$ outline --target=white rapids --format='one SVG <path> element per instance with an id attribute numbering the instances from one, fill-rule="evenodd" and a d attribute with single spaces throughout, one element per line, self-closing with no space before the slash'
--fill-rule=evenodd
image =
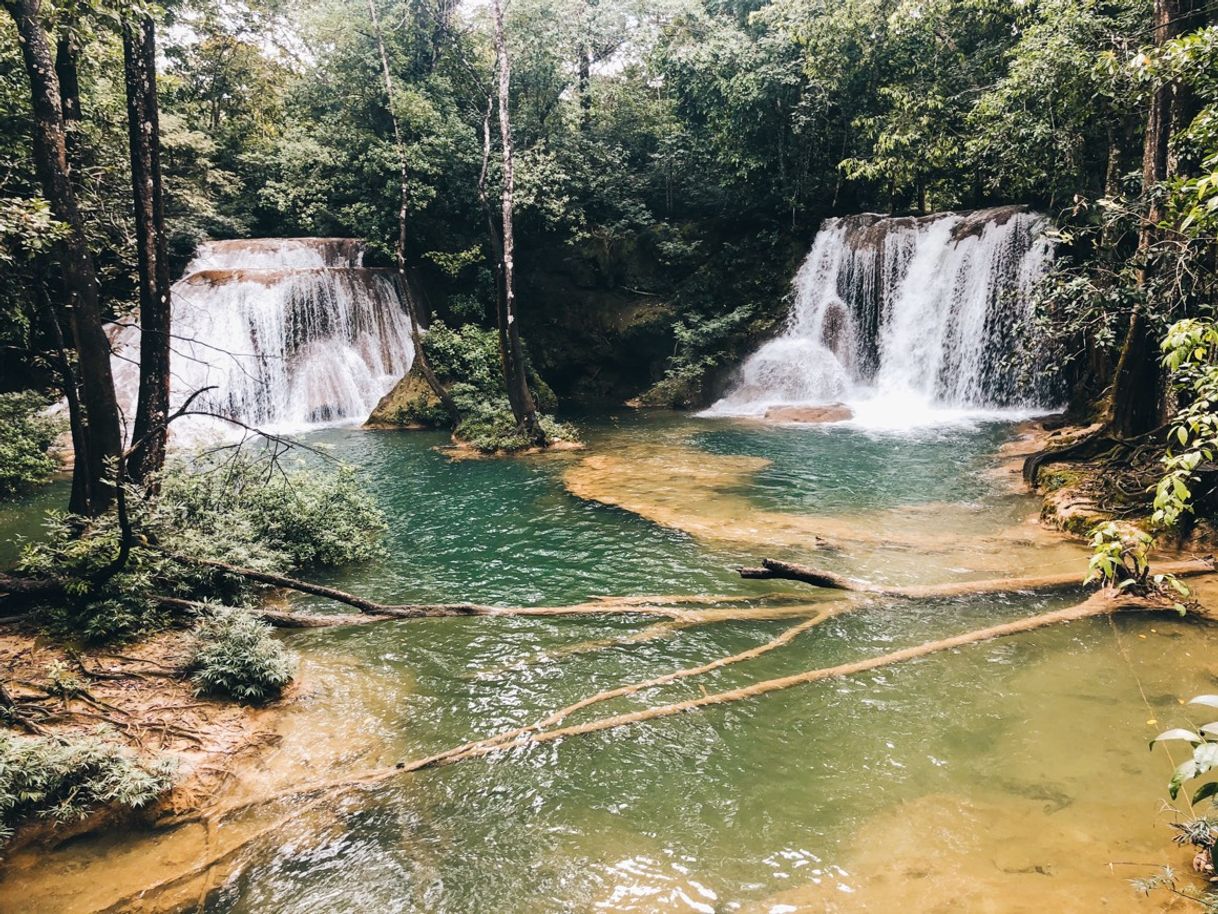
<path id="1" fill-rule="evenodd" d="M 176 408 L 193 392 L 212 387 L 194 401 L 191 408 L 229 418 L 245 426 L 280 432 L 364 421 L 381 397 L 409 370 L 413 357 L 409 323 L 393 273 L 363 268 L 363 245 L 352 239 L 294 238 L 211 242 L 203 244 L 172 291 L 173 324 L 171 405 Z M 138 385 L 139 327 L 125 322 L 115 332 L 113 366 L 118 400 L 129 425 L 134 416 Z M 174 437 L 179 443 L 241 427 L 218 418 L 190 417 L 175 422 Z"/>
<path id="2" fill-rule="evenodd" d="M 1013 357 L 1029 344 L 1020 327 L 1032 315 L 1034 286 L 1051 264 L 1053 250 L 1046 217 L 1014 206 L 964 213 L 945 213 L 919 218 L 884 217 L 868 214 L 826 220 L 793 282 L 794 302 L 784 330 L 753 353 L 741 366 L 728 393 L 703 414 L 714 416 L 763 416 L 774 408 L 844 403 L 859 424 L 880 427 L 905 427 L 996 416 L 1014 417 L 1046 411 L 1052 399 L 1044 384 L 1016 368 Z"/>

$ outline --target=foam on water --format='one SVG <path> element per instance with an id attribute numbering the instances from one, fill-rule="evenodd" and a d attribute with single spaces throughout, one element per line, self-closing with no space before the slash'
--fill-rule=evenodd
<path id="1" fill-rule="evenodd" d="M 1052 262 L 1047 218 L 1020 208 L 1006 207 L 967 213 L 945 213 L 923 218 L 890 218 L 869 214 L 826 220 L 793 282 L 794 301 L 784 332 L 764 344 L 743 363 L 729 392 L 704 414 L 711 416 L 763 416 L 773 407 L 847 403 L 854 413 L 853 424 L 880 429 L 899 429 L 1040 414 L 1051 406 L 1052 394 L 1043 381 L 1022 375 L 1013 362 L 1032 343 L 1020 330 L 1031 313 L 1033 288 Z"/>
<path id="2" fill-rule="evenodd" d="M 413 355 L 409 324 L 393 274 L 363 268 L 363 246 L 356 240 L 299 238 L 205 243 L 173 289 L 172 405 L 176 407 L 194 391 L 212 387 L 193 403 L 201 411 L 219 414 L 249 426 L 280 431 L 297 431 L 316 426 L 362 422 L 385 393 L 409 370 Z M 139 327 L 123 326 L 115 335 L 114 377 L 120 404 L 129 421 L 134 415 L 138 386 Z M 175 439 L 180 443 L 235 429 L 221 420 L 192 417 L 175 424 Z"/>

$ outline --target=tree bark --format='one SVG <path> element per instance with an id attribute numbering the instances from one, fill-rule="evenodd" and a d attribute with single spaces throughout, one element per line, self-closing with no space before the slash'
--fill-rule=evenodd
<path id="1" fill-rule="evenodd" d="M 580 130 L 586 134 L 591 128 L 592 100 L 590 87 L 591 75 L 591 54 L 586 41 L 580 44 L 578 51 L 578 92 L 580 104 Z"/>
<path id="2" fill-rule="evenodd" d="M 1171 175 L 1170 141 L 1172 134 L 1175 84 L 1163 81 L 1152 92 L 1144 131 L 1142 191 L 1147 210 L 1140 228 L 1137 255 L 1138 262 L 1137 285 L 1144 298 L 1134 306 L 1116 366 L 1109 402 L 1109 427 L 1118 437 L 1129 438 L 1147 432 L 1160 424 L 1164 385 L 1157 359 L 1157 347 L 1147 315 L 1147 301 L 1153 276 L 1153 249 L 1160 236 L 1165 210 L 1161 186 Z M 1153 44 L 1157 49 L 1188 28 L 1188 0 L 1154 0 Z"/>
<path id="3" fill-rule="evenodd" d="M 510 103 L 510 59 L 507 47 L 502 0 L 491 0 L 494 27 L 498 78 L 498 104 L 503 166 L 502 207 L 502 296 L 498 310 L 498 321 L 501 356 L 508 398 L 520 431 L 531 444 L 544 447 L 547 442 L 537 414 L 535 402 L 527 378 L 527 369 L 517 323 L 514 283 L 514 155 L 509 107 Z"/>
<path id="4" fill-rule="evenodd" d="M 70 171 L 79 163 L 80 152 L 79 143 L 79 132 L 82 115 L 79 83 L 77 42 L 71 30 L 71 22 L 58 35 L 56 46 L 55 71 L 59 82 L 60 104 L 65 126 L 65 137 Z"/>
<path id="5" fill-rule="evenodd" d="M 408 159 L 394 100 L 392 76 L 375 0 L 368 0 L 369 12 L 378 48 L 388 109 L 392 123 L 396 150 L 398 154 L 400 174 L 399 188 L 398 233 L 395 245 L 395 262 L 397 270 L 399 290 L 406 306 L 414 352 L 414 362 L 447 413 L 454 427 L 460 422 L 460 415 L 455 402 L 434 371 L 427 356 L 420 327 L 417 306 L 406 272 L 407 225 L 409 213 L 409 174 Z"/>
<path id="6" fill-rule="evenodd" d="M 34 158 L 40 184 L 56 218 L 68 226 L 65 238 L 56 246 L 65 297 L 64 307 L 78 359 L 82 427 L 79 435 L 88 441 L 88 453 L 75 461 L 72 511 L 90 516 L 104 512 L 115 498 L 111 475 L 122 448 L 118 409 L 112 380 L 109 343 L 104 329 L 96 270 L 85 239 L 84 226 L 69 173 L 60 89 L 54 66 L 54 56 L 48 34 L 40 18 L 41 0 L 3 0 L 3 5 L 17 25 L 24 65 L 30 82 L 34 123 Z"/>
<path id="7" fill-rule="evenodd" d="M 126 461 L 127 478 L 155 492 L 158 488 L 157 477 L 165 462 L 170 400 L 171 287 L 165 228 L 160 156 L 159 113 L 156 79 L 155 24 L 149 15 L 137 23 L 124 23 L 123 40 L 130 152 L 139 276 L 140 372 L 137 407 L 132 433 L 132 449 Z"/>
<path id="8" fill-rule="evenodd" d="M 818 587 L 884 596 L 919 599 L 969 596 L 1000 593 L 1040 592 L 1083 587 L 1083 582 L 1078 573 L 1071 572 L 1063 574 L 970 581 L 931 585 L 916 585 L 900 587 L 883 587 L 795 563 L 763 559 L 761 568 L 740 568 L 739 572 L 743 578 L 795 580 Z M 1178 562 L 1156 563 L 1153 572 L 1183 577 L 1214 574 L 1215 563 L 1207 558 Z"/>

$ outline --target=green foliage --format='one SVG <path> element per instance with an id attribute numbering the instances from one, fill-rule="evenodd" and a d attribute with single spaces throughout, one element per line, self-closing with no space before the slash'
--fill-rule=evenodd
<path id="1" fill-rule="evenodd" d="M 454 438 L 484 453 L 511 452 L 523 450 L 532 446 L 530 441 L 521 431 L 506 399 L 485 400 L 462 394 L 458 402 L 462 409 L 462 421 L 454 430 Z M 541 414 L 539 420 L 548 441 L 579 441 L 578 430 L 568 424 L 559 422 L 550 415 Z M 458 396 L 457 385 L 454 389 L 454 396 Z"/>
<path id="2" fill-rule="evenodd" d="M 1140 529 L 1109 522 L 1095 525 L 1091 537 L 1092 554 L 1084 583 L 1093 583 L 1141 594 L 1152 592 L 1170 595 L 1178 601 L 1190 597 L 1190 589 L 1174 575 L 1150 573 L 1149 555 L 1155 539 Z M 1175 609 L 1183 615 L 1186 608 L 1182 602 L 1176 602 Z"/>
<path id="3" fill-rule="evenodd" d="M 41 818 L 59 822 L 67 822 L 83 819 L 98 805 L 115 804 L 134 809 L 147 805 L 170 786 L 173 766 L 168 761 L 148 762 L 138 759 L 117 742 L 101 733 L 68 739 L 56 737 L 21 737 L 0 729 L 0 842 L 11 836 L 13 828 L 26 819 Z"/>
<path id="4" fill-rule="evenodd" d="M 284 687 L 292 680 L 295 664 L 294 658 L 273 636 L 271 627 L 241 609 L 220 608 L 205 617 L 195 632 L 196 644 L 191 663 L 191 679 L 201 693 L 224 695 L 245 702 L 261 702 L 278 696 Z"/>
<path id="5" fill-rule="evenodd" d="M 39 393 L 28 391 L 20 393 L 0 394 L 0 428 L 4 429 L 0 437 L 0 497 L 11 496 L 31 486 L 46 482 L 56 470 L 57 464 L 47 453 L 63 428 L 62 421 L 42 415 L 49 402 Z"/>
<path id="6" fill-rule="evenodd" d="M 723 315 L 708 317 L 689 315 L 680 319 L 674 327 L 676 350 L 670 361 L 665 377 L 648 392 L 645 398 L 650 405 L 687 408 L 698 405 L 704 395 L 704 386 L 709 373 L 723 364 L 730 340 L 734 338 L 751 317 L 754 309 L 752 305 L 743 305 Z"/>
<path id="7" fill-rule="evenodd" d="M 1168 785 L 1169 796 L 1175 800 L 1186 783 L 1205 777 L 1218 769 L 1218 720 L 1195 728 L 1173 728 L 1163 732 L 1150 741 L 1150 749 L 1163 742 L 1180 741 L 1189 743 L 1192 748 L 1191 757 L 1178 765 Z M 1191 805 L 1196 805 L 1207 799 L 1218 797 L 1218 781 L 1209 780 L 1199 785 L 1192 794 Z M 1200 695 L 1190 700 L 1187 704 L 1212 709 L 1218 708 L 1218 695 Z"/>
<path id="8" fill-rule="evenodd" d="M 1218 448 L 1218 328 L 1212 320 L 1186 319 L 1174 324 L 1162 342 L 1163 362 L 1181 405 L 1172 421 L 1168 449 L 1162 460 L 1165 472 L 1156 487 L 1153 521 L 1165 527 L 1177 527 L 1185 515 L 1193 511 L 1193 486 L 1199 479 L 1197 472 L 1203 463 L 1212 464 Z"/>
<path id="9" fill-rule="evenodd" d="M 60 514 L 49 518 L 49 537 L 24 548 L 20 565 L 25 572 L 62 581 L 67 595 L 44 608 L 45 619 L 58 632 L 92 641 L 131 637 L 164 626 L 167 617 L 155 599 L 158 595 L 250 606 L 261 593 L 249 580 L 206 567 L 180 563 L 168 557 L 164 551 L 269 571 L 286 571 L 306 566 L 336 566 L 376 556 L 385 525 L 381 514 L 349 468 L 302 467 L 290 473 L 260 457 L 235 453 L 226 458 L 174 464 L 163 475 L 161 497 L 148 501 L 133 493 L 128 500 L 137 541 L 121 573 L 107 577 L 103 574 L 119 553 L 120 531 L 115 513 L 88 520 Z"/>
<path id="10" fill-rule="evenodd" d="M 504 392 L 498 332 L 471 324 L 452 329 L 441 321 L 435 321 L 424 337 L 424 347 L 434 371 L 447 387 L 461 417 L 461 422 L 453 431 L 457 439 L 485 453 L 519 451 L 531 445 L 520 431 Z M 555 409 L 556 399 L 552 391 L 530 367 L 530 382 L 547 436 L 553 440 L 578 441 L 578 433 L 572 426 L 559 422 L 545 412 Z M 429 390 L 403 405 L 399 421 L 442 427 L 448 425 L 449 417 Z"/>
<path id="11" fill-rule="evenodd" d="M 1097 524 L 1093 531 L 1091 542 L 1093 552 L 1085 582 L 1124 588 L 1145 586 L 1149 571 L 1148 554 L 1153 541 L 1149 535 L 1139 530 L 1122 529 L 1112 522 Z"/>

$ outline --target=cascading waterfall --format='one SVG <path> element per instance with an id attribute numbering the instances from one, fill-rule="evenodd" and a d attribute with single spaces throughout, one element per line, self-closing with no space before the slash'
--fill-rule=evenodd
<path id="1" fill-rule="evenodd" d="M 264 429 L 299 430 L 312 426 L 364 421 L 380 398 L 407 372 L 414 357 L 408 319 L 392 272 L 363 268 L 363 245 L 352 239 L 296 238 L 209 242 L 203 245 L 173 289 L 172 405 L 176 407 L 195 391 L 213 386 L 191 406 Z M 138 386 L 139 327 L 124 324 L 115 335 L 114 375 L 119 401 L 129 421 L 134 417 Z M 228 423 L 190 417 L 187 438 L 222 430 Z M 183 428 L 174 428 L 175 438 L 181 441 Z"/>
<path id="2" fill-rule="evenodd" d="M 761 416 L 775 407 L 847 403 L 860 418 L 880 424 L 905 424 L 1001 410 L 1037 411 L 1052 399 L 1044 384 L 1018 370 L 1011 357 L 1031 343 L 1020 332 L 1021 323 L 1031 315 L 1033 286 L 1044 274 L 1053 256 L 1047 218 L 1018 207 L 1004 207 L 965 213 L 946 213 L 918 218 L 896 218 L 867 214 L 826 220 L 794 281 L 794 302 L 785 330 L 746 359 L 730 392 L 706 411 L 708 415 Z"/>

